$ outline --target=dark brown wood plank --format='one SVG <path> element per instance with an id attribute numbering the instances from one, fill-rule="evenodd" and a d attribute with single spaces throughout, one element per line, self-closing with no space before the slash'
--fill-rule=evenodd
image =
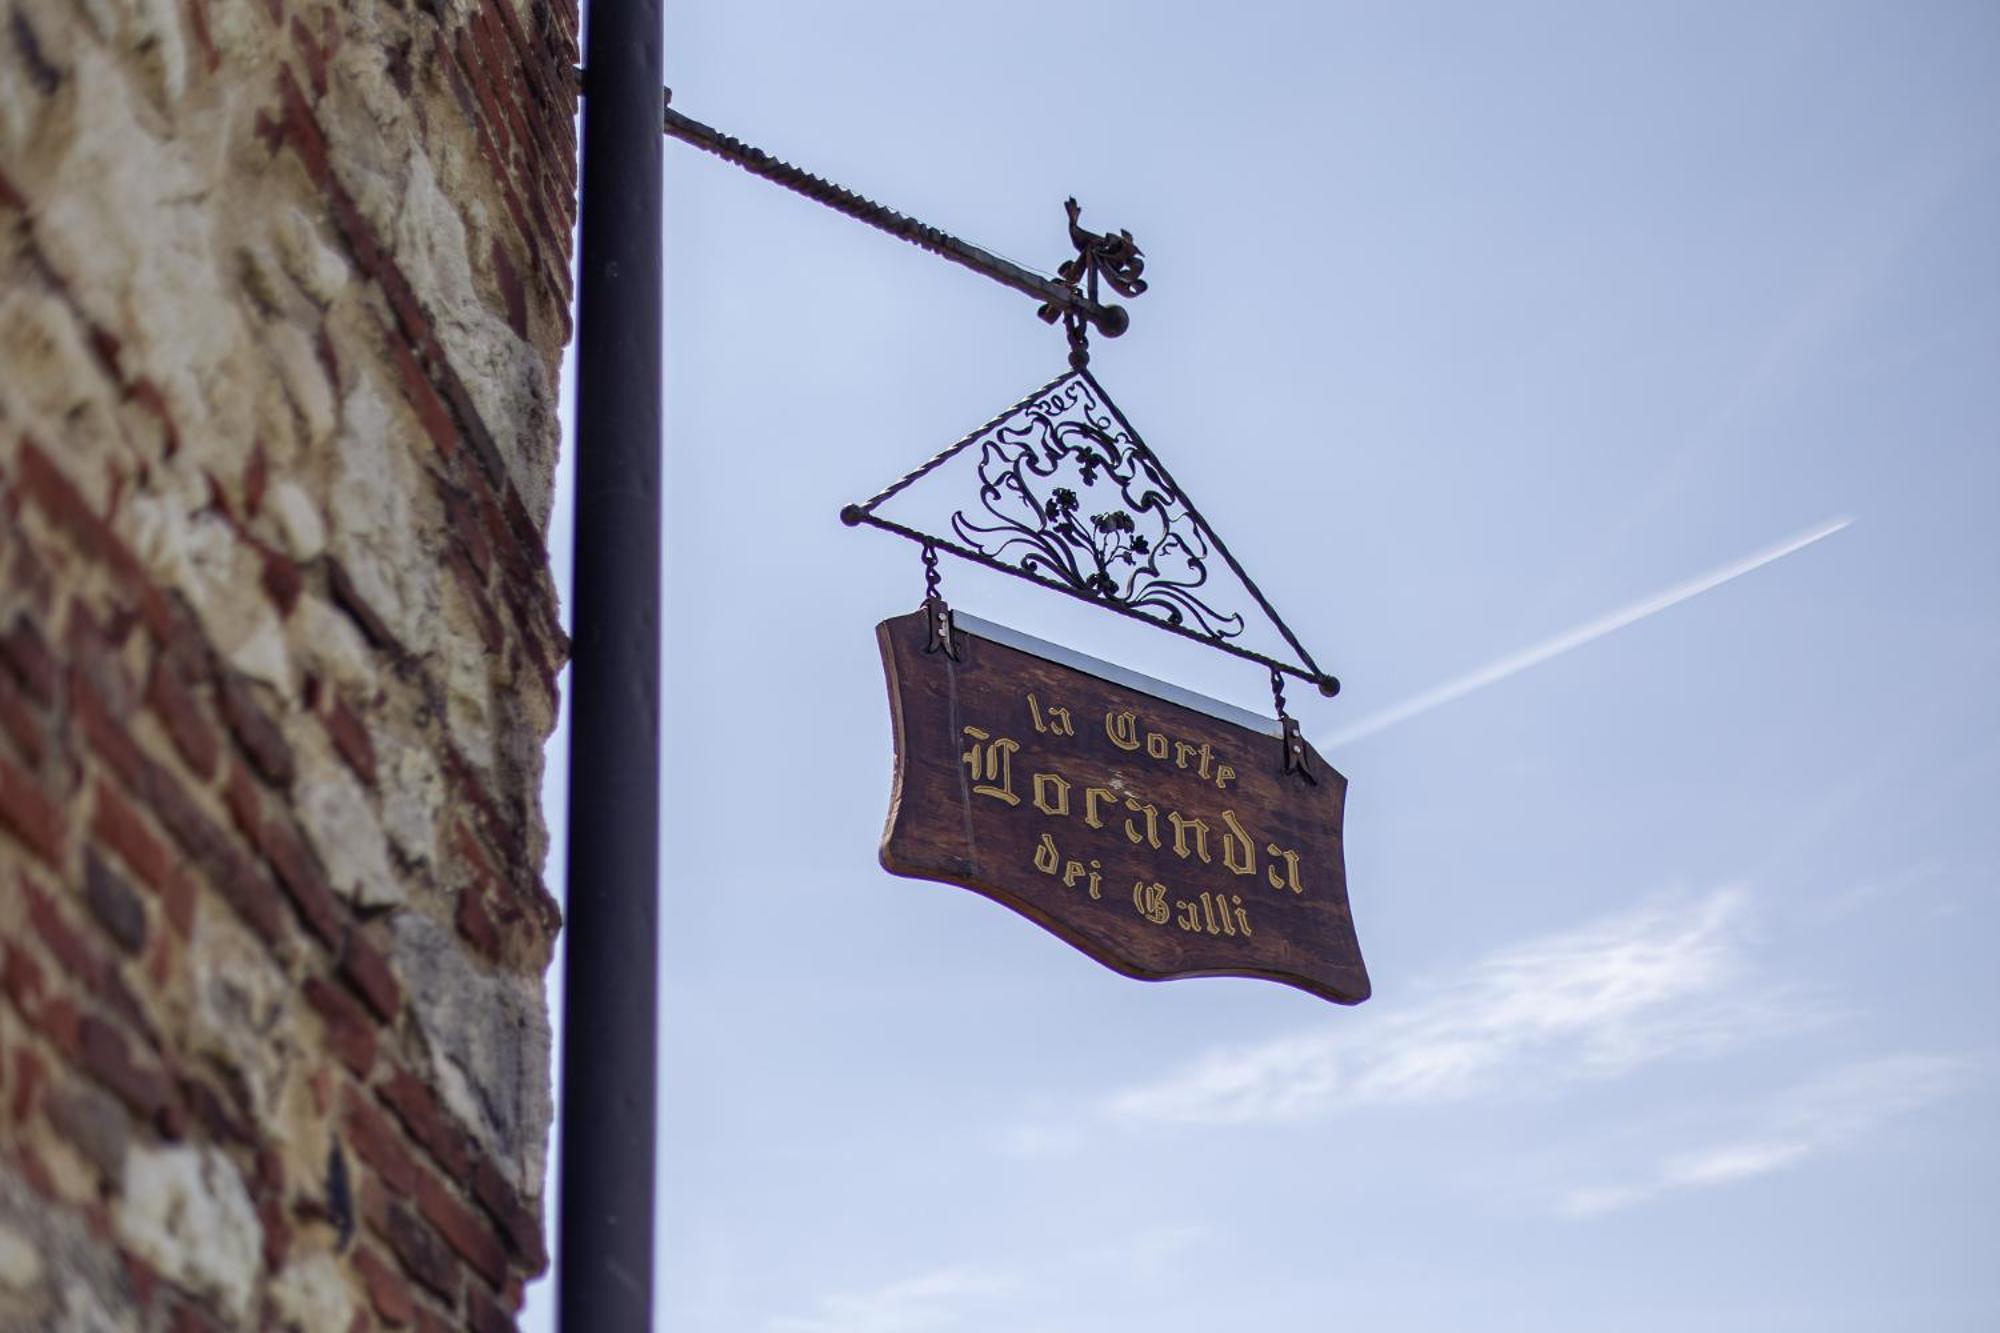
<path id="1" fill-rule="evenodd" d="M 1371 992 L 1349 909 L 1341 832 L 1346 780 L 1307 746 L 1314 782 L 1284 770 L 1279 740 L 1006 645 L 958 631 L 958 659 L 926 649 L 925 615 L 919 611 L 878 625 L 895 731 L 896 778 L 880 861 L 893 874 L 961 885 L 1003 904 L 1120 973 L 1153 981 L 1206 975 L 1271 979 L 1345 1005 L 1363 1002 Z"/>

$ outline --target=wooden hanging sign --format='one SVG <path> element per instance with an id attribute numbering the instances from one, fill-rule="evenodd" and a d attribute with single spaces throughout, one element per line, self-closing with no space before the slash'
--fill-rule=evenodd
<path id="1" fill-rule="evenodd" d="M 1346 781 L 1293 732 L 1282 736 L 1276 724 L 961 615 L 935 603 L 877 626 L 895 730 L 895 787 L 879 858 L 893 874 L 962 885 L 1010 908 L 1114 970 L 1144 980 L 1236 975 L 1279 981 L 1341 1004 L 1359 1004 L 1371 993 L 1347 898 L 1341 829 Z"/>

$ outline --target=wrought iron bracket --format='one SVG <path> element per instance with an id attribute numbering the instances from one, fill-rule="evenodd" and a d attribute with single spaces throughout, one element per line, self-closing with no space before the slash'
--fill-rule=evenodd
<path id="1" fill-rule="evenodd" d="M 1080 225 L 1081 206 L 1073 196 L 1065 201 L 1069 235 L 1078 255 L 1060 266 L 1057 274 L 1063 285 L 1093 304 L 1098 301 L 1100 278 L 1120 294 L 1130 298 L 1143 294 L 1148 285 L 1140 276 L 1144 268 L 1143 254 L 1128 231 L 1121 230 L 1116 236 L 1091 232 Z M 1069 361 L 1073 369 L 1083 370 L 1089 362 L 1086 321 L 1072 309 L 1066 309 L 1053 302 L 1045 303 L 1036 313 L 1047 323 L 1063 320 L 1071 349 Z M 1125 313 L 1121 307 L 1112 306 L 1121 316 Z"/>
<path id="2" fill-rule="evenodd" d="M 1098 299 L 1100 277 L 1122 296 L 1137 297 L 1147 285 L 1137 277 L 1144 264 L 1129 232 L 1097 234 L 1082 229 L 1077 222 L 1079 210 L 1074 199 L 1068 201 L 1071 237 L 1079 256 L 1061 265 L 1058 278 L 1049 278 L 805 170 L 671 108 L 671 89 L 661 90 L 664 135 L 704 150 L 847 216 L 1041 301 L 1040 316 L 1049 323 L 1060 319 L 1070 326 L 1073 349 L 1085 325 L 1112 339 L 1130 328 L 1130 313 L 1122 306 Z"/>
<path id="3" fill-rule="evenodd" d="M 954 661 L 960 660 L 960 651 L 950 606 L 940 597 L 934 594 L 926 598 L 923 606 L 927 629 L 926 654 L 942 653 Z"/>
<path id="4" fill-rule="evenodd" d="M 1280 713 L 1283 773 L 1296 774 L 1311 785 L 1317 785 L 1318 779 L 1311 766 L 1310 752 L 1307 748 L 1297 719 Z"/>

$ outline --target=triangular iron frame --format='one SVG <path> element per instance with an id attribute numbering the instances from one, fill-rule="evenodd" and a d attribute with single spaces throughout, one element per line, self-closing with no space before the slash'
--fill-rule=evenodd
<path id="1" fill-rule="evenodd" d="M 846 506 L 840 516 L 848 526 L 868 525 L 904 537 L 933 552 L 939 550 L 1263 666 L 1274 673 L 1274 689 L 1281 673 L 1315 685 L 1323 695 L 1331 696 L 1340 690 L 1338 679 L 1321 669 L 1300 641 L 1101 384 L 1085 367 L 1076 367 L 1044 384 L 865 502 Z M 1084 385 L 1123 432 L 1126 441 L 1115 441 L 1093 424 L 1088 430 L 1116 461 L 1120 454 L 1144 470 L 1143 482 L 1156 493 L 1142 497 L 1137 507 L 1157 510 L 1176 504 L 1201 542 L 1224 562 L 1298 659 L 1292 663 L 1229 641 L 1232 636 L 1189 627 L 1187 619 L 1205 620 L 1193 607 L 1218 614 L 1173 590 L 1190 586 L 1159 580 L 1162 591 L 1138 603 L 1166 606 L 1167 615 L 1138 609 L 1098 572 L 1095 588 L 1080 572 L 1037 550 L 1022 564 L 1009 563 L 952 537 L 929 533 L 878 514 L 879 507 L 984 439 L 1025 410 L 1057 398 L 1072 381 Z M 1000 531 L 965 523 L 964 511 L 957 512 L 953 524 L 963 538 L 971 533 Z M 1082 532 L 1074 517 L 1076 497 L 1069 493 L 1071 531 Z M 1115 469 L 1102 459 L 1094 466 L 1114 475 Z M 1035 572 L 1038 567 L 1065 575 L 1060 579 Z M 1128 567 L 1135 557 L 1123 556 Z M 1241 616 L 1217 617 L 1224 622 Z M 993 493 L 991 483 L 981 493 Z"/>

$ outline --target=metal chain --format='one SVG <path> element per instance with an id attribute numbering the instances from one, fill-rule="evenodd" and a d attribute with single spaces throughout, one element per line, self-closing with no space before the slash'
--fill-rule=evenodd
<path id="1" fill-rule="evenodd" d="M 1276 712 L 1280 720 L 1284 720 L 1287 716 L 1283 677 L 1280 671 L 1273 668 L 1270 673 L 1271 684 Z"/>
<path id="2" fill-rule="evenodd" d="M 925 571 L 926 600 L 941 600 L 941 582 L 937 549 L 933 544 L 926 542 L 922 548 L 922 559 Z"/>

